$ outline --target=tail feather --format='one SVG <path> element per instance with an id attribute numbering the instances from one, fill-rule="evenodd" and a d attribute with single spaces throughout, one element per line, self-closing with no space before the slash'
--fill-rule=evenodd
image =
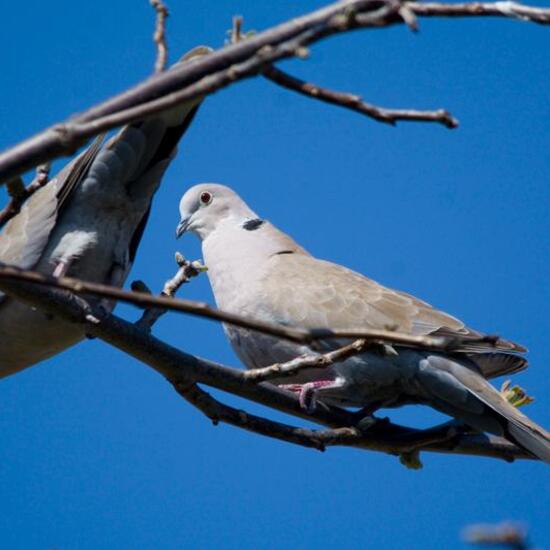
<path id="1" fill-rule="evenodd" d="M 483 415 L 475 415 L 470 403 L 469 410 L 464 410 L 465 415 L 474 428 L 479 428 L 485 431 L 489 421 L 488 414 L 496 420 L 503 429 L 505 436 L 543 461 L 550 465 L 550 433 L 530 419 L 510 403 L 484 378 L 478 374 L 477 370 L 450 358 L 432 355 L 429 359 L 430 366 L 442 374 L 451 375 L 458 384 L 472 396 L 476 398 L 486 407 Z M 455 409 L 457 418 L 461 416 L 460 411 L 461 402 L 455 399 L 451 402 L 446 398 L 447 403 Z M 475 416 L 479 417 L 479 423 L 476 422 Z M 440 398 L 445 396 L 438 391 Z"/>
<path id="2" fill-rule="evenodd" d="M 476 353 L 468 354 L 468 356 L 480 369 L 484 377 L 488 379 L 494 378 L 500 376 L 515 374 L 525 369 L 528 364 L 527 360 L 522 356 L 506 353 L 496 352 L 494 353 Z"/>
<path id="3" fill-rule="evenodd" d="M 512 422 L 509 422 L 508 429 L 513 439 L 519 443 L 523 447 L 527 449 L 536 456 L 546 463 L 550 465 L 550 441 L 547 434 L 540 433 L 540 427 L 537 426 L 538 429 L 534 429 L 530 426 L 523 425 Z"/>

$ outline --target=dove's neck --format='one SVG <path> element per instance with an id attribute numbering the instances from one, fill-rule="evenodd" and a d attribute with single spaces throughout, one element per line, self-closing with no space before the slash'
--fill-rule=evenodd
<path id="1" fill-rule="evenodd" d="M 298 253 L 307 255 L 307 252 L 285 234 L 266 221 L 256 218 L 239 218 L 227 218 L 221 221 L 214 230 L 203 239 L 202 248 L 205 263 L 208 268 L 208 275 L 218 308 L 243 314 L 246 306 L 244 297 L 254 294 L 253 290 L 267 269 L 270 258 L 278 254 Z"/>

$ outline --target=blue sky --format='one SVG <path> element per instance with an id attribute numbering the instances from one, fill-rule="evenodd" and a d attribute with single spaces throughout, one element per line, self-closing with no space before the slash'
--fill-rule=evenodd
<path id="1" fill-rule="evenodd" d="M 289 233 L 314 254 L 354 268 L 385 284 L 411 292 L 461 318 L 475 328 L 514 339 L 529 346 L 531 368 L 516 379 L 538 398 L 527 413 L 550 428 L 550 354 L 548 350 L 550 155 L 550 29 L 513 21 L 487 20 L 423 20 L 417 36 L 400 27 L 339 37 L 314 47 L 310 60 L 285 63 L 285 68 L 325 86 L 362 94 L 366 100 L 393 107 L 448 108 L 462 122 L 458 130 L 412 123 L 388 128 L 350 112 L 307 100 L 259 79 L 219 92 L 206 101 L 163 182 L 132 275 L 157 289 L 174 270 L 173 251 L 200 258 L 199 244 L 191 237 L 174 242 L 178 198 L 192 184 L 212 180 L 235 187 L 255 210 Z M 5 548 L 314 548 L 465 548 L 458 535 L 466 524 L 511 519 L 526 522 L 537 545 L 550 548 L 550 469 L 532 461 L 508 464 L 486 459 L 425 454 L 423 471 L 406 471 L 395 457 L 336 448 L 322 454 L 262 438 L 225 426 L 214 427 L 180 399 L 159 375 L 99 341 L 88 341 L 57 357 L 0 383 L 1 466 L 0 539 Z M 0 38 L 3 76 L 0 91 L 0 149 L 5 147 L 146 77 L 153 66 L 152 13 L 147 1 L 45 2 L 31 0 L 6 6 Z M 170 1 L 169 38 L 171 60 L 201 42 L 219 48 L 234 14 L 245 15 L 245 28 L 261 29 L 319 6 L 321 2 L 261 2 L 218 0 L 214 3 Z M 218 324 L 170 314 L 158 322 L 156 334 L 183 349 L 231 365 L 238 365 Z M 421 408 L 409 408 L 390 414 L 399 421 L 426 426 L 440 417 Z M 184 297 L 213 301 L 205 276 L 183 289 Z M 132 320 L 138 317 L 136 310 L 122 306 L 117 312 Z M 226 401 L 258 410 L 228 397 Z"/>

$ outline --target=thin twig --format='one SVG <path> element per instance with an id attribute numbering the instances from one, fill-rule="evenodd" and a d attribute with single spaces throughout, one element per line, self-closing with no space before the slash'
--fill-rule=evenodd
<path id="1" fill-rule="evenodd" d="M 234 16 L 232 20 L 232 26 L 230 38 L 230 43 L 235 44 L 241 41 L 242 37 L 242 30 L 243 20 L 242 16 Z"/>
<path id="2" fill-rule="evenodd" d="M 268 66 L 279 60 L 294 56 L 310 44 L 330 36 L 360 28 L 377 28 L 403 23 L 403 7 L 417 16 L 429 17 L 440 16 L 446 17 L 499 16 L 545 24 L 550 23 L 550 8 L 536 8 L 508 2 L 452 4 L 400 2 L 396 0 L 343 0 L 254 35 L 246 40 L 239 41 L 178 69 L 157 74 L 131 89 L 90 109 L 84 113 L 43 131 L 0 154 L 0 182 L 4 182 L 41 162 L 72 153 L 92 136 L 111 128 L 136 121 L 202 95 L 212 93 L 239 80 L 259 74 Z"/>
<path id="3" fill-rule="evenodd" d="M 167 63 L 168 50 L 166 38 L 166 20 L 169 15 L 168 9 L 162 0 L 150 0 L 151 6 L 155 9 L 156 17 L 155 30 L 153 36 L 153 40 L 156 45 L 157 51 L 157 55 L 155 65 L 155 73 L 159 73 L 165 70 Z"/>
<path id="4" fill-rule="evenodd" d="M 36 175 L 33 181 L 25 188 L 22 179 L 18 177 L 7 184 L 8 192 L 10 196 L 10 201 L 0 213 L 0 230 L 4 227 L 9 220 L 19 213 L 26 200 L 31 197 L 34 193 L 48 182 L 49 178 L 50 164 L 46 163 L 38 166 L 36 171 Z"/>
<path id="5" fill-rule="evenodd" d="M 286 326 L 254 319 L 214 308 L 205 303 L 188 300 L 171 298 L 164 296 L 153 296 L 146 292 L 131 292 L 112 286 L 84 281 L 68 277 L 57 278 L 37 272 L 25 270 L 12 266 L 8 266 L 0 262 L 0 281 L 24 281 L 39 285 L 68 290 L 78 295 L 86 295 L 112 299 L 135 305 L 143 308 L 154 307 L 198 316 L 259 332 L 298 343 L 308 344 L 329 338 L 363 338 L 373 342 L 380 342 L 443 351 L 450 351 L 461 348 L 466 343 L 485 343 L 489 346 L 498 346 L 499 339 L 495 336 L 472 337 L 466 336 L 427 336 L 407 334 L 391 330 L 357 329 L 306 329 Z"/>
<path id="6" fill-rule="evenodd" d="M 281 86 L 311 98 L 335 105 L 360 113 L 380 122 L 394 125 L 398 121 L 414 121 L 433 122 L 441 124 L 451 129 L 458 127 L 458 121 L 447 111 L 443 109 L 428 111 L 421 111 L 409 109 L 388 109 L 364 102 L 360 96 L 348 93 L 335 91 L 312 84 L 297 78 L 273 66 L 268 66 L 262 73 L 267 79 Z"/>
<path id="7" fill-rule="evenodd" d="M 188 283 L 191 278 L 198 276 L 202 272 L 206 271 L 206 267 L 199 261 L 187 261 L 181 253 L 176 252 L 175 259 L 178 265 L 178 269 L 174 277 L 166 281 L 160 295 L 169 298 L 174 298 L 177 291 L 182 285 Z M 158 321 L 158 319 L 168 311 L 166 308 L 150 307 L 143 312 L 142 317 L 135 323 L 139 328 L 151 331 L 152 326 Z M 152 293 L 142 281 L 135 281 L 132 285 L 132 291 L 150 294 Z"/>
<path id="8" fill-rule="evenodd" d="M 287 362 L 274 364 L 267 367 L 248 370 L 243 373 L 243 377 L 247 380 L 257 382 L 262 382 L 280 378 L 292 376 L 299 371 L 317 368 L 325 368 L 335 363 L 345 360 L 366 350 L 366 349 L 373 344 L 364 339 L 358 339 L 352 343 L 330 352 L 324 354 L 314 355 L 303 355 Z"/>

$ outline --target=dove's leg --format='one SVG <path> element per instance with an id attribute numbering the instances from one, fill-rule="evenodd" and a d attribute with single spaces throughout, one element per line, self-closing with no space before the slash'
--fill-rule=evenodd
<path id="1" fill-rule="evenodd" d="M 335 389 L 339 389 L 343 387 L 345 383 L 344 379 L 340 377 L 333 380 L 319 380 L 310 382 L 303 384 L 283 384 L 278 386 L 282 388 L 298 394 L 299 400 L 301 407 L 310 412 L 315 410 L 317 399 L 320 392 Z"/>
<path id="2" fill-rule="evenodd" d="M 66 274 L 70 266 L 70 262 L 65 260 L 59 260 L 55 266 L 52 276 L 56 278 L 64 277 Z"/>

